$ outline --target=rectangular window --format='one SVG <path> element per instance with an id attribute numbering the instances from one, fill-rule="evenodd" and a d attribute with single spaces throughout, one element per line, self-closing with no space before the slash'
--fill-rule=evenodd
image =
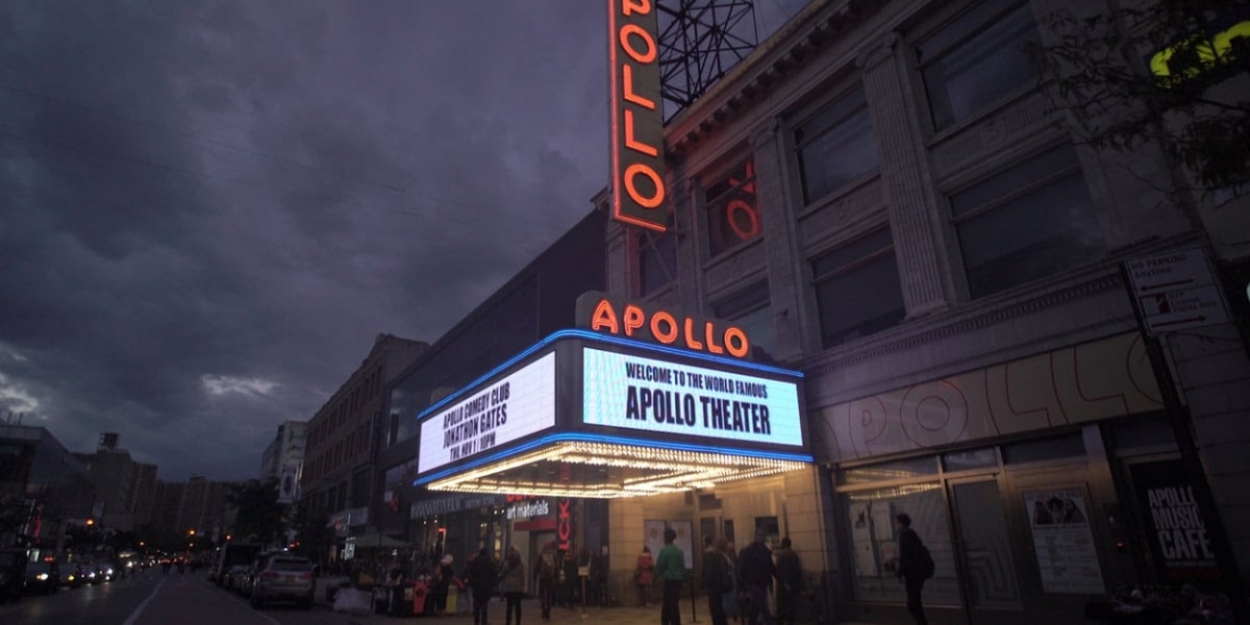
<path id="1" fill-rule="evenodd" d="M 752 349 L 763 353 L 769 357 L 773 357 L 776 333 L 770 303 L 770 294 L 768 284 L 764 282 L 740 292 L 716 304 L 713 308 L 713 317 L 733 322 L 744 330 L 751 341 Z"/>
<path id="2" fill-rule="evenodd" d="M 755 239 L 761 232 L 761 220 L 756 189 L 755 172 L 753 159 L 749 159 L 722 178 L 705 189 L 709 255 L 714 258 L 744 242 Z"/>
<path id="3" fill-rule="evenodd" d="M 929 550 L 936 566 L 934 577 L 926 581 L 924 589 L 924 602 L 933 605 L 958 605 L 961 600 L 945 501 L 941 483 L 929 482 L 845 493 L 840 494 L 849 517 L 853 555 L 852 579 L 856 598 L 862 601 L 882 601 L 902 603 L 906 600 L 905 589 L 898 579 L 898 533 L 894 524 L 897 515 L 905 513 L 911 518 L 911 527 Z"/>
<path id="4" fill-rule="evenodd" d="M 1088 189 L 1081 174 L 1074 147 L 1065 144 L 999 173 L 981 183 L 950 196 L 952 216 L 961 249 L 971 297 L 975 299 L 1060 272 L 1104 256 L 1105 244 Z"/>
<path id="5" fill-rule="evenodd" d="M 798 126 L 793 135 L 804 202 L 808 204 L 877 169 L 878 159 L 875 139 L 871 126 L 864 93 L 861 88 L 832 103 Z"/>
<path id="6" fill-rule="evenodd" d="M 892 327 L 904 319 L 906 314 L 889 227 L 882 228 L 855 241 L 815 259 L 812 263 L 820 320 L 823 346 L 829 348 Z"/>
<path id="7" fill-rule="evenodd" d="M 670 231 L 663 233 L 644 231 L 638 236 L 637 245 L 639 268 L 639 280 L 640 296 L 649 296 L 677 279 L 677 245 L 676 236 L 672 231 L 672 215 L 669 219 Z"/>
<path id="8" fill-rule="evenodd" d="M 935 128 L 939 130 L 965 119 L 1002 97 L 1027 85 L 1036 83 L 1040 75 L 1038 66 L 1030 57 L 1027 45 L 1040 43 L 1040 34 L 1028 3 L 1017 0 L 989 0 L 975 6 L 944 26 L 916 48 Z"/>

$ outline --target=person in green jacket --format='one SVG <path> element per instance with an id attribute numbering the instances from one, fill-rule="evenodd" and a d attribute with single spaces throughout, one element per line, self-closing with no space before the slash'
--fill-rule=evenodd
<path id="1" fill-rule="evenodd" d="M 655 568 L 655 575 L 663 580 L 663 599 L 661 615 L 661 625 L 681 625 L 679 605 L 679 601 L 685 574 L 684 555 L 681 549 L 674 544 L 676 537 L 676 531 L 670 528 L 665 530 L 664 537 L 665 546 L 660 551 Z"/>

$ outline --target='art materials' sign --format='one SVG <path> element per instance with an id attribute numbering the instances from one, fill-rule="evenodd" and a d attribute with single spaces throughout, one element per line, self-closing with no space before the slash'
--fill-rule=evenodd
<path id="1" fill-rule="evenodd" d="M 583 352 L 584 381 L 583 400 L 583 419 L 586 424 L 636 430 L 665 435 L 676 434 L 799 447 L 803 445 L 798 391 L 796 383 L 710 369 L 649 358 L 585 348 Z"/>
<path id="2" fill-rule="evenodd" d="M 418 472 L 424 473 L 452 462 L 462 460 L 555 425 L 555 354 L 551 353 L 491 384 L 473 391 L 452 407 L 422 421 Z"/>
<path id="3" fill-rule="evenodd" d="M 664 176 L 663 113 L 661 108 L 659 53 L 656 7 L 657 0 L 609 0 L 609 59 L 611 126 L 612 205 L 614 218 L 623 222 L 662 232 L 666 230 L 667 215 Z"/>

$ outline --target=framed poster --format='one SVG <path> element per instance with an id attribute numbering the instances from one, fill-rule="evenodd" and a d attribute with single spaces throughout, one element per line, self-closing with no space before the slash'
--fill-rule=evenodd
<path id="1" fill-rule="evenodd" d="M 1064 594 L 1104 594 L 1105 586 L 1091 529 L 1084 490 L 1079 488 L 1024 492 L 1024 504 L 1031 531 L 1044 592 Z"/>
<path id="2" fill-rule="evenodd" d="M 684 558 L 684 565 L 686 570 L 693 570 L 693 548 L 692 521 L 673 521 L 668 524 L 677 534 L 673 544 L 682 550 Z"/>
<path id="3" fill-rule="evenodd" d="M 659 552 L 664 546 L 663 534 L 666 527 L 666 522 L 662 520 L 644 520 L 644 545 L 650 549 L 653 561 L 658 559 Z"/>

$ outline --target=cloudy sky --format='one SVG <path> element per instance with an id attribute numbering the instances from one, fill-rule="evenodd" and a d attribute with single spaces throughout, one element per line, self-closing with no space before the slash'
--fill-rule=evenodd
<path id="1" fill-rule="evenodd" d="M 0 4 L 0 411 L 28 412 L 24 424 L 44 425 L 71 450 L 93 451 L 100 431 L 116 431 L 136 459 L 158 463 L 162 480 L 182 480 L 195 473 L 222 480 L 255 476 L 263 448 L 283 419 L 308 419 L 359 363 L 381 331 L 432 342 L 590 209 L 589 199 L 607 182 L 606 2 L 599 0 L 6 0 Z M 767 33 L 807 3 L 803 0 L 757 0 L 757 23 Z"/>

